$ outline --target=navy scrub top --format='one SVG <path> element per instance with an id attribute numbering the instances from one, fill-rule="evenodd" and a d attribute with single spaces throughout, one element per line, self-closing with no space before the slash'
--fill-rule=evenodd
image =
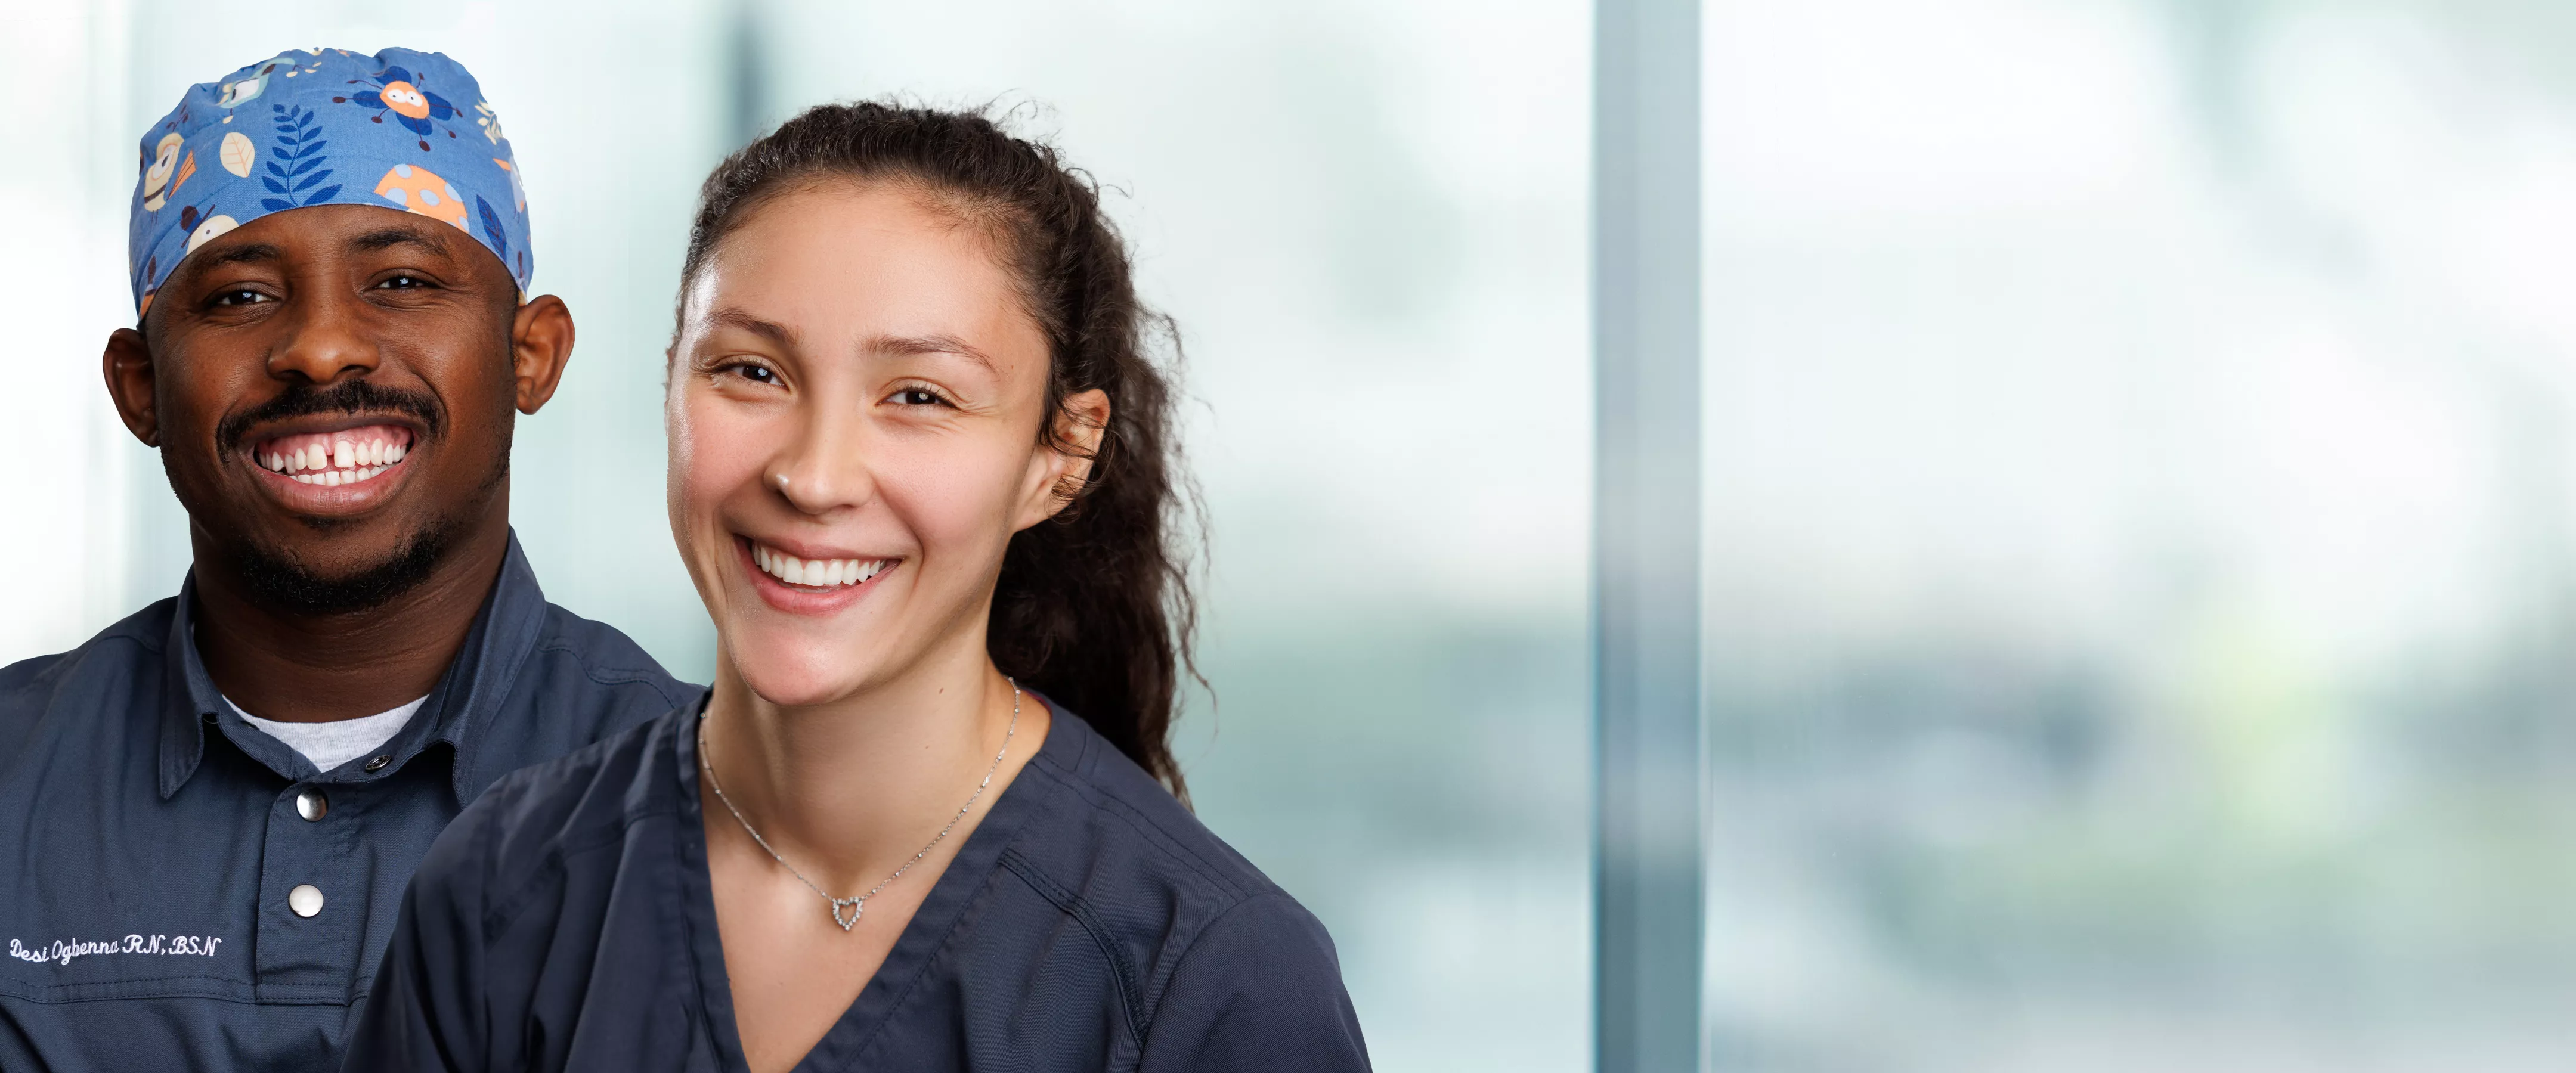
<path id="1" fill-rule="evenodd" d="M 671 678 L 622 633 L 547 604 L 516 541 L 460 652 L 407 726 L 373 753 L 326 772 L 239 718 L 208 677 L 194 643 L 193 582 L 69 652 L 0 668 L 0 1071 L 152 1070 L 315 1071 L 334 1069 L 395 922 L 401 893 L 438 833 L 493 779 L 649 721 L 700 692 Z M 290 908 L 291 891 L 311 885 L 323 902 L 309 918 Z"/>
<path id="2" fill-rule="evenodd" d="M 1316 919 L 1205 828 L 1148 775 L 1080 720 L 1058 707 L 1049 735 L 941 875 L 877 972 L 797 1070 L 1366 1071 L 1369 1062 L 1329 936 Z M 401 922 L 350 1052 L 348 1070 L 739 1071 L 745 1069 L 710 889 L 694 737 L 700 706 L 691 704 L 617 739 L 502 780 L 439 839 L 403 901 Z"/>

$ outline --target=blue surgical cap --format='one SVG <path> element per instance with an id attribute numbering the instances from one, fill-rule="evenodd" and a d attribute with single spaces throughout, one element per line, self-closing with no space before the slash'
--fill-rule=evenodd
<path id="1" fill-rule="evenodd" d="M 218 235 L 268 214 L 319 205 L 374 205 L 433 217 L 455 226 L 492 250 L 525 294 L 533 271 L 525 196 L 517 164 L 497 115 L 469 71 L 442 54 L 390 48 L 371 57 L 337 49 L 287 52 L 240 69 L 216 82 L 196 84 L 142 139 L 129 238 L 130 276 L 139 316 L 159 286 L 188 254 Z"/>

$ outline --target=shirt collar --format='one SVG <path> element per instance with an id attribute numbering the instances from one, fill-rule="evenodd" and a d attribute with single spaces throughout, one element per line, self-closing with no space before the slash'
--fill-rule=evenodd
<path id="1" fill-rule="evenodd" d="M 461 806 L 479 784 L 471 750 L 478 733 L 509 693 L 537 642 L 545 617 L 545 600 L 513 530 L 502 568 L 461 647 L 419 711 L 384 749 L 394 762 L 365 777 L 388 777 L 432 745 L 445 744 L 453 753 L 451 783 Z M 209 727 L 257 734 L 239 720 L 212 681 L 194 644 L 194 570 L 182 584 L 163 653 L 166 689 L 159 747 L 159 791 L 165 800 L 177 794 L 201 765 Z"/>

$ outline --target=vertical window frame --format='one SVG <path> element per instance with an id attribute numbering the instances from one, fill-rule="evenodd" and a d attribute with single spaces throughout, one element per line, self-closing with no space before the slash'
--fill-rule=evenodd
<path id="1" fill-rule="evenodd" d="M 1701 689 L 1701 290 L 1700 12 L 1697 0 L 1597 0 L 1595 11 L 1591 298 L 1595 388 L 1592 588 L 1594 1033 L 1596 1070 L 1611 1073 L 1699 1069 L 1705 1053 L 1701 1037 L 1705 855 Z"/>

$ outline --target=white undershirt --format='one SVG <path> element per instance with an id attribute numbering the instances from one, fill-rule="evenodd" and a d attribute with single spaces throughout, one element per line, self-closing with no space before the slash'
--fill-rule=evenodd
<path id="1" fill-rule="evenodd" d="M 252 715 L 225 697 L 227 703 L 253 727 L 284 743 L 309 760 L 320 772 L 328 772 L 354 758 L 371 753 L 400 732 L 428 697 L 424 696 L 394 709 L 370 716 L 319 723 L 271 721 Z"/>

